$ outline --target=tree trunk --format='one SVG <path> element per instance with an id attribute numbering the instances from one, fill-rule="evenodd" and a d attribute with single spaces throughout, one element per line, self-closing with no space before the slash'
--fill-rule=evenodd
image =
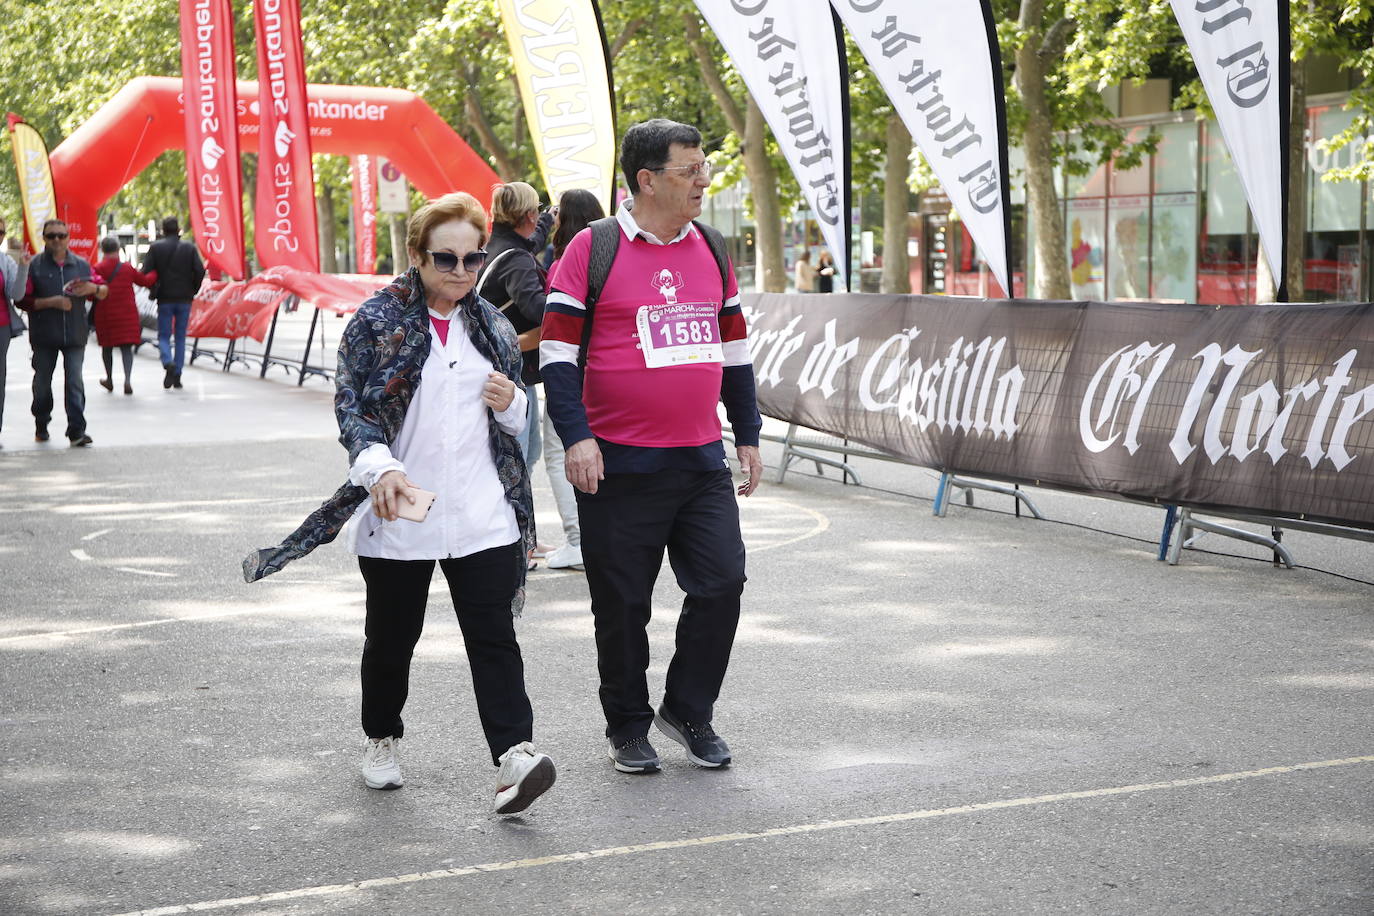
<path id="1" fill-rule="evenodd" d="M 765 292 L 785 292 L 788 279 L 782 251 L 782 219 L 777 173 L 767 154 L 764 142 L 766 125 L 761 111 L 751 96 L 747 100 L 746 127 L 744 138 L 744 163 L 750 183 L 756 229 L 755 233 L 756 253 L 756 289 Z"/>
<path id="2" fill-rule="evenodd" d="M 321 273 L 338 273 L 336 247 L 334 209 L 331 190 L 326 186 L 321 186 L 316 197 L 318 229 L 319 235 Z"/>
<path id="3" fill-rule="evenodd" d="M 1305 244 L 1307 207 L 1306 158 L 1307 96 L 1306 59 L 1291 62 L 1291 98 L 1290 137 L 1288 150 L 1290 177 L 1288 201 L 1286 270 L 1288 301 L 1299 302 L 1305 299 Z"/>
<path id="4" fill-rule="evenodd" d="M 888 117 L 886 137 L 887 153 L 884 175 L 884 235 L 883 264 L 880 290 L 885 293 L 907 293 L 911 292 L 908 253 L 907 255 L 909 190 L 908 183 L 913 141 L 901 118 L 894 113 Z"/>
<path id="5" fill-rule="evenodd" d="M 1028 189 L 1028 205 L 1035 228 L 1035 298 L 1068 299 L 1071 295 L 1070 277 L 1063 215 L 1054 182 L 1051 111 L 1046 94 L 1047 60 L 1060 53 L 1072 27 L 1057 23 L 1042 46 L 1040 38 L 1044 4 L 1026 0 L 1022 7 L 1021 26 L 1029 34 L 1016 54 L 1015 86 L 1028 115 L 1023 135 Z"/>

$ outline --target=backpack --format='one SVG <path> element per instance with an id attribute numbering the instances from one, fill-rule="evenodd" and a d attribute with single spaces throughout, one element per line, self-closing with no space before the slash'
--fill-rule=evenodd
<path id="1" fill-rule="evenodd" d="M 591 247 L 588 266 L 588 289 L 584 304 L 586 311 L 578 360 L 579 368 L 585 368 L 586 354 L 590 339 L 592 327 L 593 308 L 603 291 L 613 265 L 623 233 L 616 217 L 612 216 L 593 221 L 589 225 L 591 232 Z M 693 224 L 703 236 L 717 264 L 721 277 L 723 303 L 729 275 L 729 264 L 724 236 L 717 229 L 694 219 Z"/>

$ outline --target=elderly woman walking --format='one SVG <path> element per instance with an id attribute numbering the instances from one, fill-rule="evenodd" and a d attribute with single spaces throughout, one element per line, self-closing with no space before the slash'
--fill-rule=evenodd
<path id="1" fill-rule="evenodd" d="M 555 782 L 552 759 L 532 748 L 532 710 L 524 688 L 523 663 L 512 620 L 523 604 L 527 551 L 535 539 L 529 474 L 515 438 L 526 426 L 527 398 L 518 380 L 522 363 L 514 329 L 504 317 L 472 290 L 485 256 L 486 214 L 472 195 L 453 193 L 428 202 L 411 219 L 406 237 L 412 268 L 361 306 L 344 331 L 338 358 L 336 414 L 350 461 L 349 482 L 278 547 L 253 552 L 244 562 L 245 579 L 252 582 L 337 536 L 345 524 L 366 587 L 366 618 L 362 665 L 363 780 L 373 790 L 401 787 L 399 752 L 411 657 L 422 630 L 429 587 L 436 561 L 447 579 L 469 659 L 479 716 L 493 762 L 499 767 L 494 806 L 500 815 L 522 811 Z M 417 489 L 437 493 L 425 516 Z"/>

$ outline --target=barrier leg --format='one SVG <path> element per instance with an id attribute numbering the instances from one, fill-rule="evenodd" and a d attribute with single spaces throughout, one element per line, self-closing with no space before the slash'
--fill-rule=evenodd
<path id="1" fill-rule="evenodd" d="M 946 512 L 950 474 L 944 471 L 941 476 L 938 486 L 933 507 L 933 515 L 937 517 L 944 517 Z"/>
<path id="2" fill-rule="evenodd" d="M 313 347 L 314 337 L 319 317 L 320 312 L 317 307 L 314 313 L 309 331 L 305 350 L 302 359 L 301 369 L 298 378 L 298 387 L 301 387 L 308 372 L 308 362 L 311 351 Z"/>
<path id="3" fill-rule="evenodd" d="M 273 344 L 278 317 L 280 313 L 280 306 L 274 312 L 268 335 L 260 373 L 260 378 L 264 378 L 267 370 L 270 364 L 270 357 Z"/>
<path id="4" fill-rule="evenodd" d="M 1164 561 L 1168 559 L 1168 553 L 1170 545 L 1172 532 L 1178 510 L 1176 506 L 1166 506 L 1166 512 L 1157 555 L 1157 561 Z"/>

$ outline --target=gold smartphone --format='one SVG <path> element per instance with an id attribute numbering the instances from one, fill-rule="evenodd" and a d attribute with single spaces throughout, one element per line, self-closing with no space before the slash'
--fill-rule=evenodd
<path id="1" fill-rule="evenodd" d="M 416 501 L 411 502 L 404 498 L 398 500 L 397 514 L 399 518 L 417 522 L 423 522 L 437 497 L 436 493 L 416 487 L 407 488 L 408 495 Z"/>

